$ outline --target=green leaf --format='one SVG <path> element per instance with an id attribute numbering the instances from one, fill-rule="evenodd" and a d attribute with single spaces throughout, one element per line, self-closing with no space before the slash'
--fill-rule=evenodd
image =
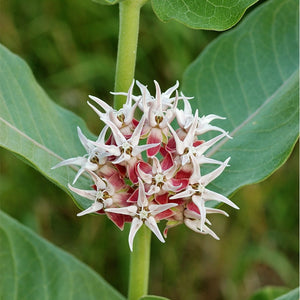
<path id="1" fill-rule="evenodd" d="M 113 5 L 118 3 L 123 0 L 91 0 L 93 1 L 100 4 L 105 5 Z"/>
<path id="2" fill-rule="evenodd" d="M 78 299 L 86 300 L 90 299 L 119 300 L 125 299 L 105 281 L 91 269 L 71 255 L 65 252 L 39 237 L 28 229 L 14 220 L 4 213 L 0 211 L 0 270 L 1 274 L 0 281 L 0 299 L 6 300 L 15 299 L 29 300 L 54 299 Z"/>
<path id="3" fill-rule="evenodd" d="M 272 0 L 258 7 L 235 29 L 222 35 L 209 45 L 201 55 L 193 62 L 184 75 L 183 82 L 184 93 L 188 96 L 195 96 L 195 100 L 191 100 L 192 106 L 199 109 L 201 114 L 205 115 L 213 113 L 228 119 L 212 123 L 229 131 L 233 139 L 227 139 L 213 147 L 207 155 L 223 160 L 231 155 L 230 166 L 214 183 L 215 188 L 224 194 L 229 195 L 241 186 L 257 182 L 267 177 L 285 162 L 298 138 L 298 68 L 298 4 L 296 0 Z"/>
<path id="4" fill-rule="evenodd" d="M 21 157 L 32 166 L 71 195 L 67 187 L 68 182 L 72 182 L 75 174 L 76 168 L 72 169 L 68 167 L 64 167 L 53 170 L 50 169 L 63 159 L 74 157 L 85 154 L 85 150 L 79 141 L 76 131 L 76 127 L 79 126 L 87 136 L 92 137 L 82 119 L 53 103 L 37 83 L 25 62 L 4 47 L 0 45 L 0 145 Z M 74 195 L 77 204 L 81 207 L 87 207 L 91 204 L 88 200 Z M 91 181 L 83 176 L 79 184 L 87 187 Z"/>
<path id="5" fill-rule="evenodd" d="M 175 20 L 186 25 L 186 26 L 197 29 L 204 29 L 221 31 L 229 28 L 236 24 L 241 19 L 247 8 L 257 2 L 259 0 L 203 0 L 199 1 L 189 0 L 152 0 L 153 9 L 159 18 L 163 21 Z"/>
<path id="6" fill-rule="evenodd" d="M 249 300 L 273 300 L 277 297 L 282 295 L 288 291 L 288 288 L 284 287 L 279 287 L 267 286 L 269 287 L 264 287 L 264 288 L 256 292 Z"/>
<path id="7" fill-rule="evenodd" d="M 148 296 L 144 296 L 139 299 L 140 300 L 169 300 L 169 299 L 164 297 L 151 295 L 146 295 Z"/>
<path id="8" fill-rule="evenodd" d="M 299 287 L 295 289 L 286 294 L 275 299 L 276 300 L 299 300 Z"/>

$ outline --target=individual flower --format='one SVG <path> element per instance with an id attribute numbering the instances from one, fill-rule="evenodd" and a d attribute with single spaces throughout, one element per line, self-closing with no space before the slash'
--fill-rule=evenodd
<path id="1" fill-rule="evenodd" d="M 209 234 L 210 235 L 214 238 L 218 240 L 219 240 L 219 237 L 205 224 L 206 222 L 208 225 L 212 225 L 211 224 L 209 220 L 205 218 L 204 223 L 203 225 L 203 221 L 202 221 L 204 217 L 199 213 L 195 212 L 195 210 L 191 210 L 187 209 L 184 212 L 184 219 L 183 221 L 186 226 L 197 233 L 205 234 Z M 215 213 L 222 214 L 226 216 L 228 216 L 228 214 L 222 210 L 218 209 L 210 208 L 206 208 L 206 215 L 209 214 Z"/>
<path id="2" fill-rule="evenodd" d="M 137 164 L 138 173 L 140 177 L 149 187 L 148 191 L 145 193 L 148 195 L 154 195 L 156 196 L 160 194 L 171 192 L 175 192 L 185 188 L 188 183 L 188 179 L 176 179 L 175 176 L 179 167 L 174 163 L 170 153 L 163 158 L 162 163 L 155 157 L 153 156 L 152 167 L 148 164 L 141 162 Z"/>
<path id="3" fill-rule="evenodd" d="M 113 207 L 127 205 L 127 201 L 130 195 L 128 192 L 129 187 L 127 187 L 122 179 L 116 174 L 113 175 L 107 180 L 98 176 L 93 172 L 87 171 L 90 175 L 94 183 L 92 190 L 85 190 L 79 189 L 74 187 L 69 184 L 68 186 L 70 190 L 83 197 L 92 201 L 92 204 L 88 208 L 81 212 L 76 215 L 78 216 L 82 216 L 87 214 L 94 213 L 104 214 L 107 207 Z M 121 229 L 123 229 L 124 223 L 126 220 L 121 216 L 117 216 L 113 214 L 107 214 L 110 219 Z"/>
<path id="4" fill-rule="evenodd" d="M 138 177 L 139 186 L 137 204 L 125 207 L 115 208 L 109 208 L 105 210 L 112 213 L 128 215 L 132 217 L 132 221 L 129 236 L 129 240 L 128 238 L 130 250 L 133 251 L 133 241 L 136 234 L 140 227 L 144 224 L 154 233 L 161 242 L 165 242 L 163 237 L 157 225 L 155 218 L 156 215 L 177 205 L 174 203 L 170 203 L 162 205 L 153 204 L 149 203 L 146 195 L 144 186 L 142 180 Z"/>
<path id="5" fill-rule="evenodd" d="M 152 157 L 158 153 L 162 142 L 166 143 L 169 131 L 168 127 L 168 123 L 172 122 L 175 117 L 175 108 L 177 107 L 178 99 L 178 92 L 176 91 L 175 98 L 170 98 L 171 94 L 176 90 L 177 84 L 173 87 L 168 90 L 164 93 L 161 92 L 159 85 L 155 80 L 156 94 L 155 98 L 151 96 L 145 86 L 141 86 L 142 96 L 141 100 L 142 108 L 146 120 L 143 132 L 143 135 L 147 136 L 147 144 L 152 144 L 156 143 L 158 146 L 150 148 L 147 151 L 148 156 Z"/>
<path id="6" fill-rule="evenodd" d="M 88 102 L 91 108 L 97 113 L 100 118 L 104 123 L 111 122 L 120 130 L 121 130 L 123 134 L 131 134 L 131 130 L 133 129 L 134 115 L 136 109 L 138 105 L 139 101 L 134 104 L 132 102 L 132 92 L 134 84 L 134 79 L 129 89 L 128 93 L 125 93 L 126 96 L 126 101 L 121 109 L 116 110 L 102 100 L 94 96 L 89 95 L 89 98 L 98 104 L 106 112 L 104 113 L 98 110 L 98 109 Z M 124 93 L 111 93 L 116 95 L 121 94 L 123 95 Z"/>
<path id="7" fill-rule="evenodd" d="M 64 160 L 51 168 L 54 169 L 63 166 L 72 165 L 76 165 L 81 166 L 77 173 L 73 181 L 73 185 L 82 173 L 87 170 L 91 171 L 95 171 L 99 169 L 103 165 L 107 162 L 107 157 L 111 155 L 109 146 L 104 150 L 103 148 L 95 146 L 94 142 L 91 141 L 84 136 L 80 128 L 78 126 L 77 129 L 78 135 L 81 143 L 87 152 L 84 156 L 80 157 L 71 158 Z M 108 127 L 106 125 L 101 132 L 96 142 L 99 145 L 103 144 Z"/>
<path id="8" fill-rule="evenodd" d="M 151 95 L 146 86 L 142 84 L 138 81 L 136 81 L 137 84 L 141 92 L 142 96 L 132 96 L 133 99 L 137 102 L 139 102 L 139 107 L 146 115 L 148 114 L 148 110 L 152 103 L 155 103 L 157 100 L 157 94 L 155 98 Z M 176 81 L 175 85 L 170 88 L 164 92 L 160 92 L 160 97 L 163 111 L 173 106 L 177 96 L 173 97 L 171 97 L 174 92 L 176 91 L 179 86 L 179 83 L 180 82 Z M 154 81 L 155 85 L 159 87 L 158 82 Z"/>
<path id="9" fill-rule="evenodd" d="M 233 202 L 224 196 L 220 194 L 213 191 L 207 189 L 206 186 L 221 174 L 225 168 L 228 164 L 230 158 L 226 159 L 223 164 L 221 164 L 218 168 L 211 172 L 205 175 L 201 176 L 200 169 L 199 165 L 194 158 L 192 159 L 194 171 L 189 180 L 189 184 L 187 188 L 183 191 L 174 195 L 169 199 L 190 198 L 198 208 L 200 212 L 201 218 L 200 225 L 200 229 L 203 230 L 204 225 L 206 217 L 207 208 L 204 206 L 207 201 L 213 200 L 224 203 L 236 209 L 239 209 Z"/>
<path id="10" fill-rule="evenodd" d="M 218 142 L 228 134 L 225 132 L 207 141 L 201 141 L 196 139 L 198 134 L 197 133 L 197 125 L 199 121 L 198 116 L 198 112 L 197 110 L 193 121 L 186 135 L 183 140 L 178 136 L 176 131 L 169 125 L 169 128 L 172 134 L 172 138 L 174 139 L 177 153 L 181 159 L 182 165 L 184 165 L 191 162 L 191 157 L 195 157 L 198 164 L 210 163 L 217 164 L 222 164 L 222 162 L 206 157 L 204 154 L 208 149 Z M 168 144 L 168 145 L 170 149 L 170 145 Z M 172 141 L 172 139 L 169 140 Z"/>
<path id="11" fill-rule="evenodd" d="M 157 144 L 138 145 L 140 141 L 141 131 L 142 131 L 145 119 L 142 118 L 129 139 L 126 138 L 117 127 L 115 124 L 107 120 L 107 123 L 110 127 L 112 131 L 116 145 L 102 146 L 106 149 L 105 147 L 111 147 L 111 154 L 117 157 L 112 163 L 114 164 L 118 164 L 126 162 L 126 165 L 130 180 L 131 180 L 135 183 L 137 182 L 137 178 L 135 168 L 136 163 L 140 157 L 141 152 L 146 150 L 157 146 Z M 95 145 L 101 147 L 96 141 Z"/>
<path id="12" fill-rule="evenodd" d="M 185 97 L 182 93 L 182 97 L 184 104 L 184 108 L 183 110 L 176 108 L 176 118 L 179 126 L 186 131 L 191 126 L 194 121 L 194 118 L 191 106 L 188 100 L 192 98 Z M 211 125 L 210 122 L 211 122 L 216 119 L 227 119 L 213 114 L 208 114 L 210 115 L 199 117 L 197 115 L 197 126 L 195 132 L 196 135 L 200 135 L 205 133 L 209 131 L 217 131 L 221 132 L 227 136 L 229 138 L 231 138 L 227 132 L 221 128 L 216 126 Z"/>

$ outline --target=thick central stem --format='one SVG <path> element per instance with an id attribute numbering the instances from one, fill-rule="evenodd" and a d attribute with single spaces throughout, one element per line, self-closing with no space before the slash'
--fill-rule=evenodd
<path id="1" fill-rule="evenodd" d="M 130 266 L 129 291 L 128 289 L 128 300 L 138 300 L 143 296 L 147 295 L 148 291 L 148 279 L 149 275 L 150 255 L 150 251 L 151 231 L 144 224 L 136 234 L 133 247 L 133 252 L 131 253 Z"/>
<path id="2" fill-rule="evenodd" d="M 115 80 L 115 92 L 127 92 L 134 78 L 136 59 L 137 48 L 139 28 L 139 24 L 140 8 L 149 0 L 124 0 L 119 3 L 120 12 L 119 39 Z M 131 254 L 130 265 L 128 300 L 137 300 L 142 296 L 147 295 L 148 289 L 148 283 L 150 259 L 150 248 L 151 232 L 144 224 L 137 233 L 135 237 L 133 251 Z M 122 107 L 126 100 L 124 96 L 116 95 L 114 101 L 114 109 L 118 110 Z"/>
<path id="3" fill-rule="evenodd" d="M 148 1 L 146 0 L 125 0 L 120 2 L 119 6 L 120 8 L 119 40 L 118 49 L 116 70 L 115 81 L 115 92 L 127 92 L 134 78 L 136 58 L 137 47 L 139 28 L 139 22 L 140 10 L 143 5 Z M 116 95 L 114 101 L 114 108 L 118 110 L 122 107 L 125 100 L 125 96 Z"/>

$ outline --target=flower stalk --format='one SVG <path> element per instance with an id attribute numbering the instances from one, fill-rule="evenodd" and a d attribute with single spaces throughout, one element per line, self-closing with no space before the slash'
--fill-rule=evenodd
<path id="1" fill-rule="evenodd" d="M 134 242 L 134 249 L 131 253 L 130 264 L 130 268 L 128 294 L 128 300 L 138 300 L 143 296 L 147 295 L 148 291 L 149 266 L 150 262 L 150 252 L 151 232 L 148 227 L 143 224 L 139 231 L 137 233 Z"/>
<path id="2" fill-rule="evenodd" d="M 135 71 L 136 58 L 138 38 L 139 28 L 140 8 L 149 0 L 124 0 L 119 3 L 119 39 L 117 59 L 115 79 L 115 86 L 114 90 L 117 92 L 124 91 L 128 90 L 133 80 Z M 114 102 L 114 108 L 118 110 L 123 106 L 124 102 L 124 97 L 119 95 L 115 95 Z"/>

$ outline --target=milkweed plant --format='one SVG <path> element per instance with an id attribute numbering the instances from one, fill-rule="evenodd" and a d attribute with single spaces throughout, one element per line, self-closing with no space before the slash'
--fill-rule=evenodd
<path id="1" fill-rule="evenodd" d="M 33 126 L 24 126 L 11 120 L 16 111 L 10 104 L 17 90 L 13 85 L 27 76 L 27 69 L 16 73 L 16 81 L 10 79 L 11 93 L 6 93 L 6 84 L 1 89 L 0 100 L 4 103 L 0 110 L 1 130 L 0 137 L 1 145 L 24 158 L 50 179 L 72 194 L 80 208 L 77 217 L 89 218 L 91 214 L 108 217 L 121 231 L 128 222 L 129 229 L 128 242 L 131 258 L 130 263 L 128 300 L 167 299 L 148 295 L 148 285 L 150 261 L 150 238 L 152 234 L 161 242 L 165 243 L 169 230 L 175 230 L 176 226 L 182 225 L 197 233 L 219 240 L 218 233 L 211 221 L 211 215 L 216 214 L 227 216 L 226 205 L 238 210 L 239 206 L 229 199 L 231 194 L 241 186 L 262 180 L 272 173 L 286 160 L 298 138 L 298 69 L 295 13 L 298 9 L 296 0 L 271 0 L 258 6 L 235 28 L 221 35 L 189 66 L 183 77 L 183 89 L 179 77 L 166 89 L 154 78 L 149 78 L 149 83 L 141 82 L 135 77 L 140 11 L 147 0 L 94 0 L 100 4 L 118 4 L 120 9 L 119 38 L 112 106 L 108 101 L 90 95 L 87 103 L 100 120 L 99 135 L 92 139 L 86 128 L 75 116 L 70 133 L 65 133 L 64 146 L 68 147 L 69 136 L 76 136 L 77 142 L 85 152 L 70 151 L 74 156 L 60 155 L 60 149 L 50 148 L 57 132 L 66 130 L 70 116 L 53 105 L 34 89 L 33 94 L 18 102 L 18 106 L 42 113 L 26 120 L 35 122 Z M 227 30 L 239 21 L 247 8 L 254 4 L 257 0 L 245 0 L 211 1 L 172 1 L 152 0 L 152 9 L 162 21 L 174 20 L 193 28 L 220 31 Z M 42 130 L 47 121 L 37 122 L 41 115 L 54 117 L 59 127 L 47 130 L 47 136 L 52 135 L 50 143 L 30 133 L 30 127 Z M 86 291 L 75 299 L 126 299 L 114 291 L 102 289 L 102 285 L 96 284 L 102 293 L 96 297 L 93 291 Z M 67 280 L 62 280 L 53 287 L 54 294 L 31 299 L 66 299 L 61 296 L 65 287 L 69 290 Z M 9 282 L 2 285 L 5 294 L 2 299 L 21 299 L 17 288 L 9 288 Z M 56 269 L 68 263 L 68 268 L 72 268 L 73 260 L 69 258 L 64 262 L 58 262 Z M 44 154 L 34 155 L 27 151 L 29 145 Z M 60 170 L 76 170 L 71 179 L 60 174 L 69 174 Z M 3 64 L 3 74 L 14 74 L 6 69 L 7 65 Z M 10 221 L 3 221 L 3 228 L 9 228 Z M 292 299 L 297 299 L 298 290 L 292 292 Z M 46 285 L 51 290 L 54 276 Z M 24 94 L 32 87 L 29 83 L 24 88 Z M 46 166 L 45 162 L 51 156 L 51 165 Z M 4 57 L 10 54 L 1 48 Z M 45 155 L 45 160 L 39 159 L 40 155 Z M 18 238 L 18 234 L 12 234 L 13 238 Z M 38 253 L 48 252 L 41 249 Z"/>
<path id="2" fill-rule="evenodd" d="M 125 222 L 130 222 L 129 245 L 131 252 L 133 248 L 133 240 L 138 230 L 144 224 L 152 231 L 161 242 L 165 241 L 157 225 L 158 220 L 167 220 L 164 236 L 166 237 L 168 229 L 182 223 L 196 232 L 210 235 L 216 239 L 220 239 L 209 227 L 210 223 L 207 218 L 209 214 L 217 213 L 228 215 L 223 210 L 206 207 L 205 202 L 213 200 L 238 208 L 232 201 L 220 194 L 208 189 L 207 185 L 220 175 L 229 163 L 230 157 L 223 162 L 204 156 L 207 150 L 225 137 L 230 138 L 227 132 L 220 128 L 209 124 L 214 120 L 223 118 L 216 115 L 198 116 L 198 110 L 193 114 L 188 98 L 178 92 L 178 83 L 166 91 L 162 93 L 159 84 L 155 81 L 156 92 L 155 96 L 150 95 L 147 87 L 136 81 L 142 95 L 136 96 L 132 93 L 134 81 L 126 95 L 126 102 L 121 109 L 116 110 L 105 102 L 93 96 L 89 97 L 103 110 L 101 111 L 92 104 L 88 103 L 106 125 L 100 133 L 96 141 L 91 141 L 85 137 L 79 127 L 77 129 L 79 138 L 87 153 L 81 157 L 69 158 L 57 164 L 54 168 L 69 165 L 78 165 L 80 168 L 75 177 L 73 184 L 77 181 L 80 175 L 86 172 L 90 175 L 92 182 L 92 190 L 81 190 L 69 184 L 69 189 L 79 195 L 91 200 L 91 206 L 77 215 L 80 216 L 92 213 L 105 214 L 122 230 Z M 212 164 L 218 166 L 211 172 L 204 174 L 200 171 L 202 164 Z M 216 131 L 220 134 L 210 140 L 203 140 L 200 136 L 209 131 Z M 141 111 L 140 121 L 134 118 L 136 108 Z M 184 102 L 184 110 L 178 109 L 177 105 L 180 100 Z M 109 129 L 111 133 L 105 138 Z"/>

